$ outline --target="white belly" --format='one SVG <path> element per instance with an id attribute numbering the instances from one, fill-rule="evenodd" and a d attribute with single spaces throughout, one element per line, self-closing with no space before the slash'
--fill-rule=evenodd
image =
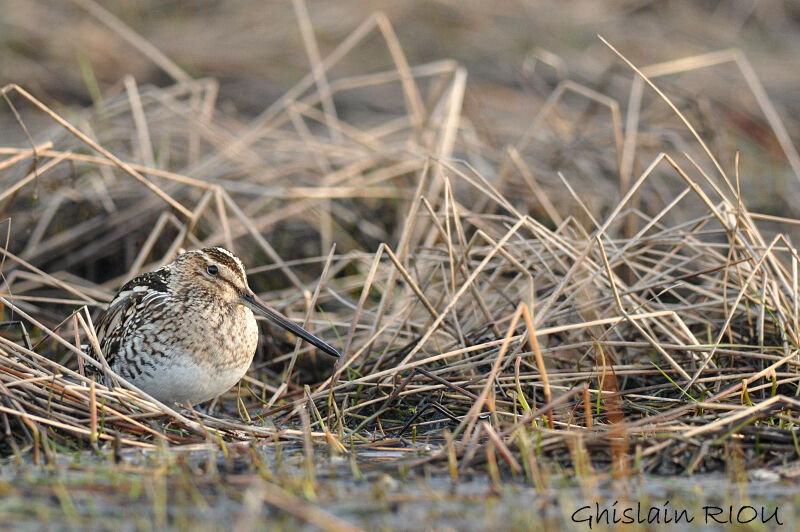
<path id="1" fill-rule="evenodd" d="M 197 405 L 223 394 L 237 383 L 247 371 L 249 364 L 238 367 L 230 367 L 220 372 L 210 372 L 208 368 L 197 364 L 190 358 L 183 356 L 175 358 L 170 368 L 163 368 L 152 374 L 144 373 L 130 382 L 158 400 L 168 405 L 177 403 Z"/>
<path id="2" fill-rule="evenodd" d="M 205 319 L 194 316 L 174 317 L 175 329 L 179 333 L 168 337 L 157 335 L 164 327 L 164 323 L 153 325 L 153 331 L 147 323 L 131 333 L 121 347 L 112 369 L 143 391 L 166 404 L 180 403 L 196 405 L 217 397 L 231 388 L 243 377 L 250 365 L 258 343 L 258 328 L 254 317 L 248 308 L 239 307 L 240 314 L 224 319 L 215 316 Z M 187 322 L 193 326 L 188 331 Z"/>

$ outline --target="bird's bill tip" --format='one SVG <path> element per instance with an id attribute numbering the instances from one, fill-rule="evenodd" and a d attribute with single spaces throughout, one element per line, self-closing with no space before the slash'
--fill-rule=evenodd
<path id="1" fill-rule="evenodd" d="M 340 352 L 324 341 L 293 322 L 271 307 L 253 293 L 249 293 L 244 295 L 242 299 L 245 305 L 255 312 L 263 316 L 302 339 L 308 342 L 334 358 L 341 358 Z"/>

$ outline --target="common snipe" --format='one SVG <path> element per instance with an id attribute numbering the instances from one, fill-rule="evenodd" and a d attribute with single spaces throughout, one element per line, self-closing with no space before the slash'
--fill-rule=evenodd
<path id="1" fill-rule="evenodd" d="M 220 246 L 182 253 L 172 262 L 157 270 L 143 274 L 126 283 L 116 295 L 97 322 L 96 330 L 100 346 L 110 369 L 157 399 L 165 403 L 199 404 L 223 393 L 240 380 L 250 365 L 257 346 L 259 334 L 253 310 L 334 357 L 341 356 L 337 350 L 268 306 L 249 288 L 243 263 L 233 254 Z"/>

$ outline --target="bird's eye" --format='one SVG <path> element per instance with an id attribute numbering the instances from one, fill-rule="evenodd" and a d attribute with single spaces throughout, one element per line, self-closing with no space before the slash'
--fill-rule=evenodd
<path id="1" fill-rule="evenodd" d="M 209 265 L 207 268 L 207 272 L 211 275 L 217 275 L 219 270 L 218 271 L 218 267 L 215 265 Z"/>

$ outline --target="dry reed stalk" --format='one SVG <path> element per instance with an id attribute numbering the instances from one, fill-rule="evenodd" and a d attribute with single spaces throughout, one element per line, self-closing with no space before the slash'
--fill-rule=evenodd
<path id="1" fill-rule="evenodd" d="M 354 449 L 374 447 L 373 433 L 386 438 L 382 447 L 413 451 L 398 433 L 408 422 L 438 438 L 447 419 L 459 421 L 464 434 L 458 447 L 445 437 L 442 451 L 412 463 L 445 461 L 453 474 L 486 464 L 529 474 L 540 487 L 542 455 L 573 462 L 587 475 L 610 447 L 616 473 L 627 474 L 632 444 L 645 471 L 659 471 L 659 458 L 702 439 L 709 444 L 685 463 L 688 471 L 699 470 L 733 432 L 753 446 L 759 431 L 790 438 L 798 404 L 790 397 L 798 384 L 798 258 L 790 236 L 800 223 L 789 216 L 753 212 L 739 176 L 739 157 L 721 157 L 693 123 L 694 116 L 659 78 L 734 62 L 796 175 L 800 164 L 787 130 L 742 53 L 725 51 L 639 68 L 617 53 L 634 72 L 628 92 L 603 91 L 565 79 L 557 83 L 548 97 L 510 133 L 477 127 L 466 69 L 453 60 L 411 66 L 386 15 L 373 14 L 325 56 L 303 0 L 293 2 L 311 71 L 253 120 L 214 111 L 217 83 L 193 79 L 92 1 L 76 1 L 179 82 L 171 87 L 140 86 L 130 77 L 81 116 L 65 118 L 15 84 L 3 88 L 4 97 L 20 96 L 19 123 L 31 145 L 0 147 L 0 200 L 12 223 L 1 268 L 6 282 L 0 290 L 3 320 L 21 323 L 35 343 L 8 327 L 0 330 L 0 409 L 17 442 L 31 445 L 37 461 L 53 439 L 79 446 L 94 440 L 151 448 L 156 440 L 187 446 L 246 439 L 302 441 L 310 465 L 314 439 L 345 453 L 341 437 L 349 435 Z M 222 244 L 235 250 L 248 264 L 253 288 L 320 335 L 344 346 L 345 359 L 335 368 L 323 360 L 306 365 L 307 346 L 270 335 L 245 382 L 259 391 L 224 397 L 212 413 L 185 413 L 155 402 L 123 382 L 113 390 L 86 380 L 80 342 L 97 344 L 90 315 L 128 278 L 172 259 L 181 248 Z M 355 57 L 370 37 L 377 37 L 386 63 L 374 71 L 340 74 L 336 67 Z M 289 496 L 254 488 L 253 509 L 265 500 L 318 523 Z M 38 112 L 60 126 L 31 135 L 24 120 Z M 372 96 L 388 105 L 360 113 L 350 108 L 352 97 Z M 260 419 L 280 413 L 278 428 L 260 426 Z M 607 402 L 605 411 L 592 412 L 591 393 Z M 736 401 L 745 386 L 751 407 Z M 584 424 L 573 422 L 582 402 Z M 619 101 L 627 101 L 624 130 Z M 653 113 L 666 103 L 671 116 Z M 648 86 L 660 99 L 648 104 Z M 424 418 L 428 404 L 438 415 Z"/>

